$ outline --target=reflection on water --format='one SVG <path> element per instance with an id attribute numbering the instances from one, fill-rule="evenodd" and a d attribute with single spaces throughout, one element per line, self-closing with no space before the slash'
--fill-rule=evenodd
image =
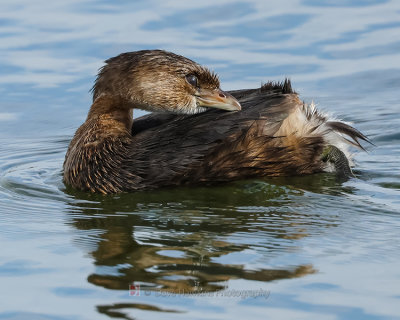
<path id="1" fill-rule="evenodd" d="M 50 1 L 3 0 L 0 6 L 0 241 L 1 319 L 178 319 L 276 318 L 281 319 L 394 319 L 400 314 L 398 303 L 399 274 L 400 187 L 399 110 L 400 56 L 398 35 L 400 31 L 400 2 L 392 0 L 285 1 L 264 1 L 260 0 L 183 2 L 178 0 L 121 2 L 91 1 Z M 342 181 L 329 174 L 240 182 L 212 188 L 185 188 L 109 196 L 90 195 L 66 189 L 62 182 L 61 169 L 66 149 L 73 133 L 85 118 L 91 99 L 88 92 L 104 59 L 122 52 L 151 48 L 162 48 L 185 55 L 212 68 L 220 74 L 223 89 L 251 88 L 267 80 L 279 80 L 288 75 L 305 101 L 314 100 L 320 108 L 351 122 L 377 144 L 366 153 L 356 153 L 356 179 Z M 263 290 L 270 293 L 267 298 L 229 298 L 221 296 L 231 290 Z M 127 290 L 132 282 L 141 286 L 142 296 L 129 297 Z M 204 292 L 211 296 L 185 296 L 183 292 Z M 157 297 L 162 291 L 172 296 Z"/>
<path id="2" fill-rule="evenodd" d="M 264 282 L 301 277 L 317 272 L 312 265 L 291 263 L 283 266 L 266 268 L 244 260 L 239 263 L 232 263 L 230 256 L 243 254 L 251 259 L 262 257 L 263 261 L 283 250 L 296 250 L 295 240 L 306 237 L 310 231 L 306 230 L 333 227 L 338 223 L 333 219 L 325 221 L 300 212 L 284 209 L 291 206 L 290 194 L 302 193 L 283 186 L 271 185 L 260 181 L 238 184 L 217 188 L 206 188 L 182 189 L 108 197 L 72 193 L 83 202 L 73 206 L 68 214 L 68 223 L 78 230 L 74 242 L 89 251 L 97 270 L 88 276 L 88 282 L 109 289 L 126 291 L 130 283 L 135 282 L 141 284 L 141 290 L 159 292 L 168 292 L 180 294 L 198 292 L 206 293 L 227 289 L 228 280 L 235 279 Z M 98 310 L 111 316 L 119 308 L 144 308 L 157 311 L 158 306 L 139 304 L 120 304 L 109 306 L 98 306 Z M 247 239 L 236 240 L 245 234 Z"/>
<path id="3" fill-rule="evenodd" d="M 249 216 L 247 212 L 255 209 L 240 210 L 247 207 L 246 195 L 240 196 L 234 187 L 219 189 L 197 189 L 183 194 L 187 200 L 183 202 L 177 202 L 176 196 L 179 192 L 170 192 L 145 194 L 134 198 L 126 195 L 113 199 L 102 200 L 100 204 L 101 212 L 90 203 L 83 203 L 70 214 L 71 224 L 79 230 L 89 230 L 101 231 L 96 240 L 96 249 L 90 253 L 94 259 L 99 272 L 88 276 L 88 282 L 111 289 L 125 290 L 128 284 L 133 281 L 145 283 L 142 287 L 148 290 L 166 290 L 172 292 L 214 291 L 224 289 L 226 280 L 239 278 L 249 280 L 268 281 L 302 276 L 315 271 L 309 265 L 289 266 L 285 269 L 270 269 L 248 270 L 246 264 L 232 265 L 215 262 L 230 254 L 243 252 L 251 248 L 251 243 L 232 243 L 223 239 L 242 233 L 250 235 L 255 233 L 264 238 L 261 250 L 272 255 L 285 244 L 273 238 L 289 239 L 307 236 L 304 231 L 296 230 L 296 225 L 302 225 L 301 220 L 306 218 L 300 213 L 270 211 L 266 208 Z M 135 213 L 124 213 L 120 208 L 127 208 Z M 258 191 L 264 196 L 263 203 L 269 202 L 264 192 Z M 203 207 L 205 198 L 211 207 Z M 232 196 L 226 196 L 227 191 L 233 191 Z M 78 244 L 86 239 L 76 239 Z M 284 193 L 277 187 L 276 193 Z M 289 242 L 285 246 L 294 245 Z M 262 204 L 254 203 L 257 207 Z M 334 225 L 331 221 L 328 225 Z"/>
<path id="4" fill-rule="evenodd" d="M 171 298 L 191 293 L 209 293 L 229 290 L 234 281 L 244 282 L 238 290 L 270 290 L 270 283 L 280 280 L 301 278 L 320 273 L 319 269 L 309 257 L 282 259 L 284 255 L 295 256 L 302 250 L 301 245 L 309 237 L 314 238 L 324 234 L 330 234 L 328 242 L 335 241 L 335 235 L 347 234 L 346 229 L 353 230 L 350 234 L 359 228 L 346 216 L 365 211 L 365 206 L 347 207 L 348 203 L 340 205 L 335 198 L 352 195 L 354 189 L 345 186 L 333 176 L 325 174 L 300 178 L 277 178 L 260 181 L 237 182 L 226 186 L 207 188 L 187 188 L 111 196 L 93 195 L 67 190 L 72 202 L 66 213 L 67 219 L 66 223 L 75 229 L 73 241 L 92 258 L 95 269 L 87 275 L 87 281 L 96 286 L 127 293 L 129 284 L 139 284 L 143 299 L 127 302 L 97 304 L 97 311 L 112 317 L 131 319 L 130 314 L 142 310 L 156 312 L 186 314 L 189 310 L 183 305 L 170 306 L 171 300 L 163 301 L 156 293 L 165 292 L 178 294 Z M 342 245 L 332 247 L 326 242 L 327 250 L 339 256 L 347 251 Z M 247 304 L 254 298 L 242 300 Z M 258 283 L 256 289 L 251 283 Z"/>

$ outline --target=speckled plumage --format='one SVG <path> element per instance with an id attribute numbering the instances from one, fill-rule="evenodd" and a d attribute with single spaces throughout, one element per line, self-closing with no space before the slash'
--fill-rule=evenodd
<path id="1" fill-rule="evenodd" d="M 184 113 L 185 99 L 179 90 L 192 90 L 179 80 L 189 73 L 196 73 L 202 86 L 220 87 L 217 76 L 190 60 L 183 57 L 162 51 L 143 51 L 138 53 L 127 53 L 108 60 L 106 65 L 100 72 L 93 91 L 94 101 L 86 121 L 77 131 L 69 146 L 64 165 L 64 179 L 66 184 L 78 189 L 104 193 L 113 193 L 182 185 L 209 184 L 247 178 L 270 176 L 304 175 L 328 170 L 330 160 L 338 158 L 326 156 L 326 147 L 335 146 L 336 141 L 346 142 L 343 133 L 357 145 L 359 139 L 366 140 L 365 136 L 350 126 L 341 122 L 331 122 L 314 108 L 301 102 L 288 80 L 282 83 L 267 83 L 258 89 L 231 91 L 243 107 L 240 112 L 228 112 L 210 109 L 206 112 L 184 115 L 165 113 L 147 115 L 132 122 L 131 108 L 140 107 L 149 110 L 164 110 L 176 113 Z M 160 85 L 152 86 L 147 93 L 140 81 L 143 74 L 146 81 L 151 78 Z M 171 86 L 161 87 L 167 77 L 176 89 L 171 93 Z M 197 107 L 192 105 L 192 111 Z"/>

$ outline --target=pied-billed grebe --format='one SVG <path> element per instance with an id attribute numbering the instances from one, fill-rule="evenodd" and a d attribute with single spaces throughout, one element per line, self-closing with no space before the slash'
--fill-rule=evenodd
<path id="1" fill-rule="evenodd" d="M 76 132 L 70 144 L 64 163 L 64 180 L 66 184 L 78 189 L 104 193 L 113 193 L 140 190 L 168 186 L 221 182 L 254 177 L 301 175 L 331 170 L 335 170 L 342 174 L 352 174 L 343 146 L 348 143 L 361 147 L 357 139 L 368 140 L 359 131 L 342 122 L 330 121 L 312 106 L 302 103 L 288 81 L 281 83 L 269 83 L 258 89 L 232 91 L 228 93 L 221 90 L 218 78 L 214 73 L 185 57 L 161 50 L 147 50 L 122 54 L 108 60 L 100 71 L 93 89 L 93 102 L 86 120 Z M 163 112 L 148 115 L 133 121 L 132 108 Z M 228 112 L 216 109 L 235 111 L 241 112 Z"/>

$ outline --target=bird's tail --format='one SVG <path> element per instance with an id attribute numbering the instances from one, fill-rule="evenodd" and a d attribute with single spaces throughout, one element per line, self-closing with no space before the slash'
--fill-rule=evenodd
<path id="1" fill-rule="evenodd" d="M 303 105 L 294 110 L 283 122 L 275 136 L 294 136 L 300 138 L 316 136 L 322 137 L 324 143 L 324 147 L 321 156 L 321 160 L 326 164 L 325 171 L 333 171 L 340 175 L 351 176 L 353 175 L 351 168 L 353 166 L 352 155 L 349 151 L 349 146 L 353 146 L 366 151 L 360 142 L 363 141 L 372 144 L 368 138 L 359 131 L 347 123 L 332 118 L 316 109 L 315 103 L 307 104 L 303 103 Z"/>

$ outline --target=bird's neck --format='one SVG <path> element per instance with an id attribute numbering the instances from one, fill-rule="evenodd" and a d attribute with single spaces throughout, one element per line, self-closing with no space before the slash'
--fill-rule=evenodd
<path id="1" fill-rule="evenodd" d="M 94 119 L 107 120 L 113 123 L 114 126 L 131 131 L 133 120 L 133 108 L 127 107 L 128 103 L 120 98 L 111 97 L 110 95 L 101 95 L 96 98 L 89 111 L 86 122 Z"/>

